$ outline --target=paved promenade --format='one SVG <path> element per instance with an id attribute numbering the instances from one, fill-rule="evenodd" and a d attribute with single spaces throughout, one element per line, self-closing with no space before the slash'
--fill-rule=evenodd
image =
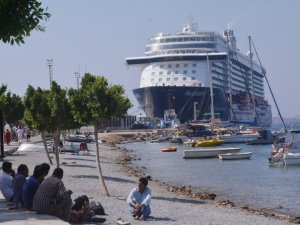
<path id="1" fill-rule="evenodd" d="M 14 141 L 13 141 L 9 144 L 11 145 L 6 145 L 8 144 L 4 143 L 4 151 L 5 155 L 10 154 L 14 152 L 18 149 L 19 145 L 19 143 Z M 24 139 L 23 138 L 22 143 L 36 143 L 41 142 L 41 137 L 42 136 L 39 135 L 31 137 L 30 142 L 26 142 L 26 139 Z"/>

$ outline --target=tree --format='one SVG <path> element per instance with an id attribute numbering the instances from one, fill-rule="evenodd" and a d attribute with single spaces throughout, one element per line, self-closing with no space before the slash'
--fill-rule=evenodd
<path id="1" fill-rule="evenodd" d="M 7 93 L 7 86 L 2 84 L 0 88 L 0 108 L 3 109 L 4 119 L 7 123 L 11 124 L 15 124 L 19 122 L 23 117 L 24 111 L 24 106 L 22 100 L 22 98 L 15 94 L 12 94 L 9 90 Z"/>
<path id="2" fill-rule="evenodd" d="M 0 0 L 0 40 L 4 42 L 4 43 L 8 43 L 12 44 L 17 43 L 17 44 L 24 43 L 24 37 L 29 36 L 32 30 L 45 31 L 45 28 L 38 24 L 43 20 L 47 20 L 51 15 L 47 12 L 47 8 L 45 9 L 41 8 L 41 3 L 36 0 Z"/>
<path id="3" fill-rule="evenodd" d="M 25 107 L 24 118 L 25 123 L 30 127 L 35 129 L 42 133 L 41 134 L 42 139 L 48 159 L 50 164 L 53 165 L 53 163 L 50 157 L 46 143 L 45 132 L 48 128 L 47 129 L 48 123 L 48 118 L 49 120 L 51 114 L 50 109 L 48 103 L 46 91 L 45 91 L 40 88 L 34 89 L 30 84 L 27 88 L 24 98 L 24 103 Z"/>
<path id="4" fill-rule="evenodd" d="M 59 156 L 58 147 L 60 139 L 60 134 L 62 130 L 74 128 L 80 125 L 74 121 L 70 106 L 69 101 L 67 97 L 67 90 L 62 89 L 57 83 L 53 81 L 50 90 L 43 90 L 40 88 L 35 89 L 29 85 L 26 91 L 24 99 L 25 107 L 25 118 L 26 123 L 38 130 L 42 133 L 42 138 L 47 152 L 47 150 L 44 133 L 47 132 L 53 134 L 54 144 L 54 148 L 56 159 L 57 168 L 60 165 L 59 160 Z M 48 154 L 49 162 L 51 160 Z"/>
<path id="5" fill-rule="evenodd" d="M 88 124 L 92 124 L 94 128 L 96 147 L 96 161 L 99 178 L 100 191 L 106 196 L 110 195 L 109 194 L 106 185 L 104 181 L 101 169 L 100 160 L 100 156 L 98 138 L 98 131 L 105 123 L 108 120 L 113 116 L 120 116 L 126 114 L 127 110 L 132 106 L 128 98 L 124 96 L 125 91 L 120 85 L 109 86 L 106 78 L 102 76 L 94 76 L 88 73 L 87 73 L 82 77 L 81 88 L 79 89 L 74 89 L 70 90 L 69 94 L 72 110 L 75 120 L 81 123 Z"/>

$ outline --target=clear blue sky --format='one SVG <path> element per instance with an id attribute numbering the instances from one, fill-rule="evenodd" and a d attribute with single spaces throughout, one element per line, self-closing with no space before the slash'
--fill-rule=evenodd
<path id="1" fill-rule="evenodd" d="M 198 24 L 198 30 L 222 32 L 228 25 L 235 32 L 238 47 L 243 53 L 248 51 L 248 35 L 252 36 L 262 62 L 267 71 L 268 78 L 283 116 L 288 117 L 300 115 L 300 80 L 299 76 L 300 66 L 299 58 L 300 46 L 300 12 L 300 0 L 284 0 L 215 0 L 211 1 L 195 0 L 162 0 L 113 0 L 109 1 L 99 0 L 43 0 L 43 4 L 52 15 L 49 21 L 42 23 L 46 28 L 46 32 L 40 32 L 34 31 L 23 46 L 11 46 L 0 42 L 0 70 L 1 78 L 0 83 L 7 84 L 9 89 L 14 93 L 23 96 L 28 85 L 39 86 L 43 88 L 49 88 L 49 75 L 45 60 L 54 59 L 54 79 L 63 87 L 76 87 L 76 81 L 74 72 L 78 72 L 80 66 L 81 75 L 86 71 L 96 75 L 105 75 L 112 84 L 121 84 L 134 105 L 130 112 L 137 113 L 138 106 L 131 90 L 139 86 L 140 70 L 135 68 L 128 69 L 124 63 L 126 57 L 139 56 L 143 55 L 148 38 L 157 33 L 175 33 L 181 30 L 190 14 Z M 266 96 L 273 106 L 273 117 L 278 115 L 266 85 Z"/>

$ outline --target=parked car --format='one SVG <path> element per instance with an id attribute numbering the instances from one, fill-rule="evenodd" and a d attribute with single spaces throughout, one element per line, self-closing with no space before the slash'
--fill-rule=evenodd
<path id="1" fill-rule="evenodd" d="M 66 137 L 66 141 L 71 142 L 83 142 L 90 143 L 94 141 L 94 140 L 91 136 L 79 135 L 71 135 Z"/>

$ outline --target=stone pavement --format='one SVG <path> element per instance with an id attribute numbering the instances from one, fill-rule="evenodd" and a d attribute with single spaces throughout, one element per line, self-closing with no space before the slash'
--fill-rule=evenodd
<path id="1" fill-rule="evenodd" d="M 11 145 L 6 145 L 6 143 L 4 143 L 4 153 L 5 155 L 10 154 L 11 154 L 17 150 L 19 146 L 19 143 L 14 141 L 13 141 L 9 144 Z M 26 142 L 26 139 L 24 139 L 23 138 L 22 143 L 36 143 L 41 142 L 41 136 L 39 135 L 38 135 L 31 137 L 31 138 L 30 142 Z"/>

